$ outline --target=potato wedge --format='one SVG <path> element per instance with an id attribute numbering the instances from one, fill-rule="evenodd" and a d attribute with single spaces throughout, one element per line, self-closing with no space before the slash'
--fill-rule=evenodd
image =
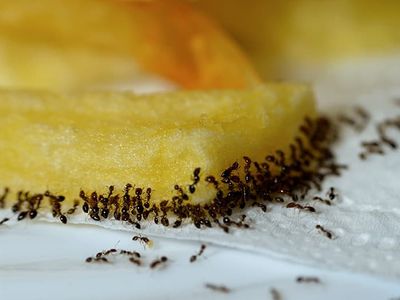
<path id="1" fill-rule="evenodd" d="M 19 1 L 5 0 L 0 3 L 0 85 L 20 88 L 73 89 L 130 81 L 143 72 L 151 72 L 186 88 L 228 88 L 245 87 L 259 82 L 258 76 L 240 49 L 215 23 L 183 1 L 175 0 L 140 1 L 86 0 L 65 0 Z"/>
<path id="2" fill-rule="evenodd" d="M 43 193 L 48 190 L 57 195 L 63 195 L 70 204 L 78 198 L 81 190 L 106 193 L 111 185 L 121 192 L 127 183 L 143 188 L 152 187 L 152 203 L 159 203 L 174 196 L 177 192 L 174 187 L 177 183 L 186 193 L 193 182 L 193 171 L 200 167 L 201 182 L 189 200 L 193 203 L 204 203 L 211 200 L 208 185 L 203 179 L 209 175 L 217 175 L 246 155 L 255 160 L 263 160 L 266 155 L 280 149 L 286 151 L 296 135 L 305 117 L 315 115 L 313 95 L 308 86 L 289 84 L 270 84 L 244 90 L 227 90 L 204 92 L 177 92 L 144 96 L 122 93 L 57 94 L 46 92 L 0 91 L 0 118 L 0 184 L 14 191 L 23 190 L 31 193 Z"/>

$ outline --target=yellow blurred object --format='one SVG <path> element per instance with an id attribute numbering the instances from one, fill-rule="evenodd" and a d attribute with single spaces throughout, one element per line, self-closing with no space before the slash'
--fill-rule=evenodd
<path id="1" fill-rule="evenodd" d="M 395 0 L 334 0 L 330 1 L 312 0 L 282 1 L 260 0 L 249 1 L 241 0 L 198 0 L 191 1 L 221 22 L 227 31 L 232 33 L 250 55 L 259 71 L 267 78 L 285 76 L 285 71 L 312 64 L 320 64 L 337 61 L 346 58 L 380 55 L 400 54 L 400 2 Z"/>
<path id="2" fill-rule="evenodd" d="M 142 188 L 153 188 L 152 200 L 156 202 L 170 198 L 174 191 L 174 185 L 179 184 L 185 188 L 192 183 L 193 169 L 200 167 L 202 176 L 219 174 L 234 162 L 247 155 L 256 160 L 261 160 L 278 149 L 286 151 L 293 140 L 306 116 L 315 117 L 314 99 L 309 86 L 286 84 L 270 84 L 242 90 L 234 90 L 179 92 L 138 96 L 128 93 L 111 93 L 57 94 L 45 92 L 0 91 L 0 183 L 15 192 L 21 190 L 39 193 L 49 190 L 58 195 L 64 195 L 69 203 L 78 197 L 81 189 L 106 193 L 109 184 L 121 191 L 127 182 Z M 199 187 L 191 200 L 202 202 L 209 200 L 209 189 Z"/>
<path id="3" fill-rule="evenodd" d="M 176 0 L 140 1 L 86 0 L 50 0 L 30 1 L 1 0 L 0 5 L 0 85 L 14 87 L 64 89 L 85 87 L 124 81 L 134 78 L 139 73 L 138 66 L 148 72 L 153 72 L 177 83 L 185 88 L 240 88 L 253 85 L 259 82 L 258 76 L 237 45 L 209 19 L 194 9 L 190 4 Z"/>

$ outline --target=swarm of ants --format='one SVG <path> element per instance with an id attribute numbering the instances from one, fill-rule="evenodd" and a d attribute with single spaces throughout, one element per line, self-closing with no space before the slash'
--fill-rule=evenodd
<path id="1" fill-rule="evenodd" d="M 112 184 L 106 193 L 80 191 L 72 208 L 64 210 L 62 206 L 65 196 L 52 194 L 49 190 L 39 194 L 33 194 L 27 191 L 18 191 L 16 200 L 12 207 L 12 211 L 18 215 L 17 219 L 22 220 L 27 217 L 34 219 L 40 209 L 46 209 L 50 207 L 53 217 L 58 218 L 63 223 L 67 223 L 67 216 L 75 213 L 78 207 L 82 206 L 82 211 L 95 221 L 111 218 L 123 222 L 127 222 L 140 229 L 142 220 L 149 220 L 157 224 L 177 228 L 186 220 L 190 220 L 197 228 L 217 226 L 228 232 L 231 226 L 246 228 L 250 227 L 245 221 L 246 216 L 242 215 L 241 219 L 237 221 L 233 220 L 232 215 L 235 211 L 239 211 L 251 206 L 258 207 L 265 213 L 269 204 L 285 202 L 290 199 L 286 207 L 299 209 L 310 212 L 316 212 L 315 208 L 310 205 L 303 205 L 297 202 L 305 199 L 311 189 L 321 190 L 321 184 L 326 177 L 331 175 L 338 176 L 346 166 L 338 164 L 330 148 L 337 137 L 336 128 L 329 119 L 322 117 L 313 120 L 307 117 L 300 129 L 300 133 L 289 146 L 286 152 L 279 150 L 266 156 L 264 161 L 253 161 L 249 156 L 244 156 L 242 161 L 234 162 L 218 175 L 203 174 L 200 167 L 194 169 L 192 176 L 192 183 L 186 187 L 178 184 L 173 185 L 174 194 L 171 198 L 160 201 L 152 198 L 152 187 L 142 188 L 129 183 L 119 193 Z M 202 204 L 195 204 L 190 200 L 196 193 L 196 187 L 201 182 L 213 192 L 213 197 Z M 10 195 L 10 191 L 7 187 L 0 199 L 0 207 L 3 207 L 6 199 Z M 325 200 L 325 204 L 329 205 L 330 200 Z M 46 200 L 48 205 L 41 205 Z"/>

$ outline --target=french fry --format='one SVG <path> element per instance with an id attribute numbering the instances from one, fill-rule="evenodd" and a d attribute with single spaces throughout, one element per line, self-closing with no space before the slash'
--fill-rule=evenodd
<path id="1" fill-rule="evenodd" d="M 313 95 L 306 85 L 271 84 L 243 90 L 228 90 L 201 92 L 178 92 L 141 96 L 125 93 L 106 93 L 58 94 L 47 92 L 0 91 L 0 184 L 15 193 L 20 190 L 27 191 L 31 194 L 49 192 L 66 197 L 65 203 L 71 205 L 79 196 L 81 190 L 106 194 L 110 185 L 121 192 L 129 182 L 134 188 L 152 188 L 152 203 L 159 203 L 166 199 L 171 199 L 179 190 L 173 186 L 178 185 L 187 193 L 194 179 L 194 170 L 200 168 L 201 181 L 196 186 L 197 191 L 187 199 L 194 203 L 211 201 L 210 193 L 215 192 L 203 178 L 210 175 L 219 176 L 223 170 L 247 156 L 254 160 L 263 160 L 267 154 L 272 154 L 276 150 L 288 150 L 305 117 L 315 115 Z"/>
<path id="2" fill-rule="evenodd" d="M 144 72 L 149 72 L 171 81 L 184 88 L 226 88 L 247 87 L 259 82 L 258 76 L 238 46 L 211 20 L 195 9 L 190 4 L 177 0 L 130 1 L 96 0 L 60 0 L 22 1 L 4 0 L 0 3 L 0 80 L 1 86 L 49 89 L 76 89 L 128 81 L 134 79 Z"/>

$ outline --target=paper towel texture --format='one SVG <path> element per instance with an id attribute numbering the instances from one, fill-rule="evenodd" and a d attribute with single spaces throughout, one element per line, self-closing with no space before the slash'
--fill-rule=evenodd
<path id="1" fill-rule="evenodd" d="M 347 126 L 343 126 L 340 140 L 334 148 L 339 163 L 348 164 L 349 169 L 343 172 L 342 176 L 325 180 L 323 193 L 310 192 L 310 199 L 315 195 L 325 196 L 330 186 L 334 186 L 339 195 L 333 202 L 332 206 L 309 200 L 318 212 L 313 214 L 295 209 L 288 209 L 278 204 L 270 205 L 267 213 L 251 207 L 246 213 L 251 229 L 232 229 L 228 235 L 218 228 L 204 229 L 199 230 L 192 225 L 186 225 L 176 229 L 145 223 L 140 233 L 179 239 L 196 240 L 263 253 L 270 256 L 320 267 L 372 273 L 393 277 L 400 277 L 400 151 L 387 148 L 385 155 L 375 155 L 362 162 L 357 155 L 362 149 L 360 143 L 377 137 L 375 127 L 376 123 L 388 117 L 400 116 L 400 106 L 396 101 L 400 96 L 400 63 L 399 59 L 385 60 L 375 63 L 353 65 L 349 68 L 338 68 L 316 81 L 315 87 L 321 111 L 333 116 L 337 112 L 351 112 L 354 105 L 359 104 L 371 114 L 371 120 L 367 128 L 360 133 Z M 69 223 L 86 224 L 93 224 L 113 229 L 138 231 L 131 225 L 110 221 L 95 222 L 82 214 L 70 218 Z M 316 229 L 316 225 L 320 225 L 333 234 L 333 239 L 329 239 L 324 233 Z M 400 131 L 389 131 L 394 140 L 400 142 Z M 0 217 L 10 215 L 10 211 L 0 211 Z M 42 215 L 39 220 L 55 220 Z M 374 76 L 370 77 L 372 71 L 376 72 Z M 385 71 L 391 69 L 389 76 Z M 397 64 L 398 68 L 393 68 L 393 64 Z M 368 71 L 369 76 L 363 76 Z M 15 222 L 15 216 L 10 222 Z"/>

